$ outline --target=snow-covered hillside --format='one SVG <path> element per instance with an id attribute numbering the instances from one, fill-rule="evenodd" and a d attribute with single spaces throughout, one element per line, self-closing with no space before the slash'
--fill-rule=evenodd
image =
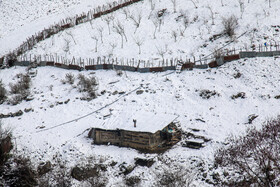
<path id="1" fill-rule="evenodd" d="M 190 58 L 208 54 L 228 43 L 232 39 L 226 36 L 217 37 L 217 39 L 213 39 L 213 35 L 220 35 L 223 31 L 223 19 L 226 19 L 233 15 L 238 19 L 238 26 L 235 33 L 235 38 L 246 32 L 244 36 L 234 40 L 235 41 L 226 48 L 238 48 L 249 47 L 254 44 L 273 43 L 278 42 L 279 34 L 279 29 L 272 27 L 278 24 L 278 8 L 280 5 L 279 1 L 271 1 L 272 6 L 270 9 L 268 2 L 264 0 L 252 1 L 232 1 L 228 0 L 220 1 L 194 1 L 176 0 L 176 6 L 170 1 L 147 0 L 123 9 L 119 10 L 112 14 L 94 20 L 89 23 L 83 24 L 56 35 L 45 41 L 38 44 L 30 53 L 43 55 L 48 54 L 56 54 L 72 59 L 72 56 L 86 58 L 95 58 L 99 56 L 106 56 L 128 58 L 152 59 L 163 58 L 185 57 Z M 30 36 L 39 30 L 51 24 L 62 17 L 67 17 L 79 11 L 82 13 L 101 2 L 96 2 L 90 6 L 90 2 L 58 3 L 52 2 L 53 9 L 45 5 L 49 10 L 56 9 L 49 17 L 48 11 L 44 9 L 37 13 L 33 10 L 34 6 L 30 6 L 31 12 L 23 12 L 21 18 L 31 17 L 29 21 L 33 20 L 32 26 L 25 21 L 23 23 L 25 25 L 24 33 L 22 29 L 16 29 L 11 33 L 14 39 L 18 33 L 16 44 L 12 43 L 10 49 L 8 45 L 4 48 L 11 50 L 19 45 L 19 41 L 24 41 L 28 34 Z M 9 30 L 15 26 L 22 23 L 20 20 L 15 24 L 11 21 L 4 19 L 2 25 Z M 125 35 L 121 36 L 115 30 L 117 25 L 123 26 Z M 11 37 L 2 37 L 2 42 L 8 43 L 7 39 L 11 40 Z M 63 10 L 58 11 L 55 7 L 59 7 Z M 123 37 L 124 43 L 122 47 L 122 37 Z M 39 20 L 37 14 L 41 15 Z M 2 53 L 6 50 L 0 49 Z M 3 9 L 7 11 L 2 5 Z M 4 28 L 4 35 L 6 36 Z"/>
<path id="2" fill-rule="evenodd" d="M 185 71 L 180 74 L 169 71 L 161 73 L 144 73 L 107 70 L 91 71 L 82 71 L 66 70 L 53 67 L 38 67 L 36 76 L 31 79 L 31 100 L 12 105 L 7 102 L 0 104 L 0 114 L 8 114 L 22 110 L 24 115 L 0 119 L 6 127 L 12 127 L 15 147 L 12 153 L 20 155 L 28 155 L 37 166 L 41 161 L 62 162 L 68 173 L 76 164 L 87 164 L 88 158 L 93 157 L 97 160 L 103 160 L 108 166 L 106 176 L 109 180 L 107 186 L 124 186 L 125 175 L 119 170 L 123 166 L 135 166 L 135 158 L 153 158 L 156 163 L 149 168 L 137 166 L 128 176 L 137 176 L 141 178 L 140 186 L 155 186 L 158 179 L 158 173 L 164 172 L 164 158 L 182 166 L 195 180 L 191 181 L 193 186 L 211 186 L 210 182 L 203 182 L 207 179 L 211 180 L 208 172 L 205 176 L 201 169 L 205 172 L 212 163 L 215 151 L 226 143 L 226 138 L 232 135 L 240 135 L 245 133 L 247 128 L 260 127 L 264 121 L 279 114 L 280 98 L 280 80 L 279 76 L 280 62 L 278 57 L 246 58 L 227 63 L 217 68 L 201 70 Z M 59 33 L 37 44 L 33 49 L 24 55 L 35 55 L 56 54 L 70 59 L 74 57 L 89 58 L 104 57 L 130 58 L 155 60 L 165 58 L 190 58 L 208 55 L 228 43 L 227 49 L 248 47 L 265 43 L 279 43 L 279 15 L 280 1 L 274 0 L 235 0 L 143 0 L 143 1 L 101 17 Z M 126 114 L 132 115 L 142 111 L 160 114 L 170 114 L 179 116 L 177 120 L 181 130 L 209 140 L 203 148 L 197 150 L 181 146 L 185 139 L 163 154 L 145 154 L 132 149 L 101 145 L 93 145 L 87 134 L 90 127 L 109 128 L 122 128 L 117 124 L 103 125 L 111 119 Z M 56 22 L 67 17 L 76 15 L 114 0 L 67 0 L 54 0 L 50 1 L 36 0 L 0 0 L 0 57 L 17 48 L 28 37 Z M 80 74 L 97 77 L 98 83 L 97 98 L 87 101 L 84 93 L 79 92 L 77 76 Z M 12 67 L 8 69 L 0 69 L 0 79 L 8 91 L 10 83 L 16 83 L 18 73 L 26 73 L 26 67 Z M 223 32 L 223 20 L 233 15 L 238 19 L 238 25 L 232 38 L 225 35 L 217 36 Z M 76 77 L 73 85 L 63 84 L 65 76 L 70 73 Z M 88 186 L 87 182 L 80 182 L 73 179 L 72 186 Z M 125 35 L 117 32 L 118 27 L 124 27 Z M 252 123 L 249 119 L 251 115 L 257 116 Z M 176 165 L 167 169 L 176 170 Z M 190 167 L 194 173 L 189 172 Z"/>
<path id="3" fill-rule="evenodd" d="M 80 99 L 83 95 L 70 85 L 65 85 L 61 83 L 67 73 L 72 72 L 75 76 L 80 72 L 63 70 L 50 67 L 38 68 L 38 75 L 32 79 L 32 93 L 34 100 L 27 102 L 23 102 L 15 106 L 4 104 L 0 105 L 1 113 L 15 112 L 20 109 L 31 108 L 35 111 L 25 113 L 20 117 L 3 119 L 4 124 L 13 128 L 13 132 L 16 139 L 18 153 L 30 154 L 32 160 L 39 162 L 43 160 L 53 160 L 54 155 L 60 155 L 61 159 L 67 161 L 67 166 L 71 167 L 80 162 L 81 158 L 86 158 L 92 155 L 102 155 L 119 163 L 125 162 L 133 165 L 133 158 L 144 156 L 133 149 L 121 148 L 113 146 L 96 146 L 91 144 L 91 140 L 87 139 L 87 128 L 96 127 L 106 128 L 102 117 L 112 112 L 110 119 L 123 113 L 133 114 L 143 110 L 160 114 L 178 114 L 181 127 L 185 132 L 192 132 L 191 128 L 200 130 L 196 134 L 210 139 L 205 148 L 194 150 L 182 147 L 179 143 L 164 155 L 185 160 L 195 156 L 207 160 L 212 160 L 214 152 L 230 134 L 237 135 L 245 132 L 246 127 L 259 126 L 264 120 L 276 116 L 279 112 L 279 101 L 273 97 L 280 94 L 279 90 L 280 82 L 278 73 L 280 69 L 279 59 L 269 58 L 259 58 L 257 59 L 242 60 L 226 64 L 217 69 L 186 71 L 179 75 L 166 73 L 146 74 L 128 72 L 119 77 L 114 71 L 81 72 L 87 75 L 93 74 L 98 78 L 100 86 L 98 92 L 107 91 L 95 99 L 88 102 Z M 17 67 L 9 69 L 1 70 L 0 77 L 7 86 L 17 73 L 25 73 L 25 68 Z M 121 98 L 115 103 L 85 118 L 58 126 L 63 123 L 86 115 L 114 101 Z M 204 100 L 200 95 L 202 90 L 217 91 L 216 95 Z M 138 96 L 135 91 L 126 96 L 118 93 L 123 92 L 127 93 L 140 86 L 144 92 Z M 248 124 L 248 117 L 252 114 L 259 115 L 252 124 Z M 245 98 L 230 98 L 240 92 L 245 92 Z M 150 178 L 155 168 L 144 174 L 143 178 Z M 122 128 L 117 124 L 113 124 L 110 128 Z M 152 181 L 143 183 L 147 186 L 152 186 Z M 233 78 L 239 72 L 241 76 L 240 78 Z M 139 168 L 134 172 L 139 172 L 143 170 Z M 147 157 L 157 157 L 152 154 Z M 70 100 L 67 104 L 62 102 Z M 111 185 L 115 184 L 112 180 Z"/>

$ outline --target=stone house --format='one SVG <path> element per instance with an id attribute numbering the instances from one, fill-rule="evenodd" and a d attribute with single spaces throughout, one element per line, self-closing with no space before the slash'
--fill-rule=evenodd
<path id="1" fill-rule="evenodd" d="M 177 116 L 164 114 L 157 114 L 144 112 L 139 112 L 138 114 L 124 117 L 126 116 L 111 119 L 105 122 L 105 126 L 113 126 L 112 122 L 116 124 L 114 126 L 118 128 L 103 128 L 92 128 L 89 133 L 88 137 L 93 139 L 94 144 L 114 145 L 122 147 L 129 147 L 145 152 L 162 152 L 166 150 L 181 140 L 181 133 L 174 122 L 177 118 Z"/>

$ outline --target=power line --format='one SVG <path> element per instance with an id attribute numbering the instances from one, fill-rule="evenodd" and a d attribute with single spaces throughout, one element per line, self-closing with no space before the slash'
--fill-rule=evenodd
<path id="1" fill-rule="evenodd" d="M 87 117 L 107 107 L 115 103 L 121 99 L 122 98 L 128 95 L 129 95 L 135 91 L 141 88 L 142 86 L 141 84 L 140 86 L 129 92 L 116 99 L 116 100 L 92 112 L 80 117 L 66 122 L 53 126 L 49 128 L 43 129 L 35 132 L 37 133 L 50 130 L 58 127 L 63 126 L 70 123 L 74 122 L 78 122 L 77 121 Z"/>

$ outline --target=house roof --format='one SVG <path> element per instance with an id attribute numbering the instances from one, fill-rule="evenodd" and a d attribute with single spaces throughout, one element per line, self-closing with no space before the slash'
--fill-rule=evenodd
<path id="1" fill-rule="evenodd" d="M 109 118 L 105 119 L 104 123 L 102 128 L 107 129 L 120 129 L 132 131 L 149 132 L 154 133 L 162 129 L 175 120 L 178 116 L 170 114 L 158 113 L 149 112 L 143 111 L 138 111 L 134 112 L 124 112 L 116 116 L 112 116 Z M 136 121 L 136 127 L 134 127 L 134 121 L 133 123 L 134 118 Z"/>

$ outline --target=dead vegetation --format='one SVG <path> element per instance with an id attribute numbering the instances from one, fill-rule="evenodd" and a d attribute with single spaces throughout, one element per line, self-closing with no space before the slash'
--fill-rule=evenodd
<path id="1" fill-rule="evenodd" d="M 157 179 L 155 182 L 155 186 L 164 186 L 168 187 L 179 186 L 190 186 L 193 181 L 195 177 L 195 173 L 193 169 L 192 171 L 190 167 L 188 164 L 180 164 L 175 160 L 173 160 L 169 158 L 161 156 L 158 157 L 160 164 L 157 169 L 160 172 L 157 172 Z"/>
<path id="2" fill-rule="evenodd" d="M 0 104 L 2 104 L 5 100 L 7 96 L 7 92 L 2 82 L 2 80 L 0 80 Z"/>
<path id="3" fill-rule="evenodd" d="M 231 100 L 232 98 L 234 100 L 239 98 L 244 99 L 246 98 L 246 93 L 244 92 L 240 92 L 236 94 L 231 96 Z"/>
<path id="4" fill-rule="evenodd" d="M 82 92 L 87 94 L 87 97 L 84 99 L 87 100 L 95 99 L 97 96 L 98 84 L 99 86 L 98 80 L 96 77 L 91 75 L 89 76 L 88 77 L 82 74 L 78 74 L 77 78 L 71 73 L 67 73 L 65 76 L 65 79 L 61 80 L 62 84 L 69 84 L 73 86 L 73 88 L 78 88 L 79 92 Z M 74 86 L 76 78 L 78 81 Z"/>
<path id="5" fill-rule="evenodd" d="M 279 136 L 280 130 L 280 119 L 279 115 L 276 119 L 270 120 L 264 123 L 262 129 L 260 130 L 253 128 L 248 131 L 247 135 L 234 138 L 234 137 L 228 139 L 229 144 L 216 152 L 215 157 L 215 164 L 218 169 L 223 171 L 224 178 L 219 182 L 223 186 L 279 186 L 280 182 L 280 164 L 279 166 L 280 154 L 279 152 L 280 148 L 280 140 Z"/>
<path id="6" fill-rule="evenodd" d="M 236 16 L 233 15 L 227 18 L 223 18 L 222 24 L 223 26 L 223 33 L 232 38 L 235 34 L 235 31 L 238 25 L 238 21 L 236 17 Z"/>
<path id="7" fill-rule="evenodd" d="M 216 96 L 220 96 L 220 94 L 214 90 L 213 91 L 205 89 L 203 90 L 201 90 L 199 94 L 199 96 L 203 98 L 204 99 L 210 99 L 212 97 Z"/>
<path id="8" fill-rule="evenodd" d="M 16 76 L 19 80 L 15 83 L 10 83 L 9 85 L 10 89 L 10 93 L 12 96 L 8 99 L 8 103 L 13 104 L 11 105 L 16 105 L 27 98 L 30 95 L 31 79 L 27 74 L 17 74 Z"/>

